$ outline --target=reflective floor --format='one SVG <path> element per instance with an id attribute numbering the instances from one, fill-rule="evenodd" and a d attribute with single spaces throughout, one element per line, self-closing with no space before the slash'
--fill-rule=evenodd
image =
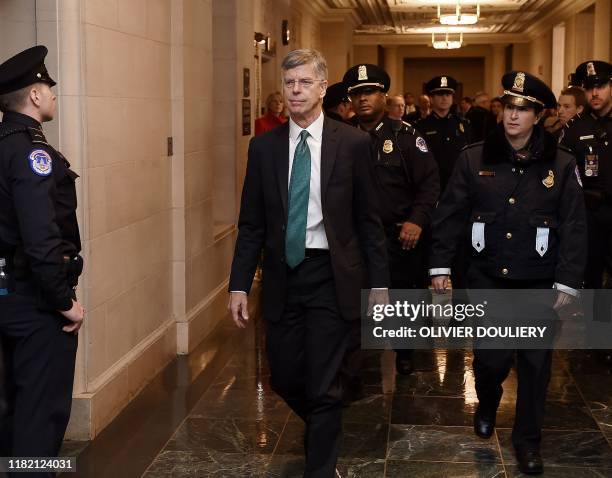
<path id="1" fill-rule="evenodd" d="M 174 420 L 160 418 L 158 435 L 169 437 L 165 443 L 150 444 L 155 423 L 133 427 L 134 419 L 125 422 L 122 429 L 108 430 L 80 454 L 77 463 L 84 476 L 140 476 L 143 471 L 146 478 L 186 477 L 301 477 L 303 469 L 302 446 L 303 424 L 268 387 L 269 374 L 263 347 L 262 324 L 242 332 L 223 328 L 225 343 L 219 346 L 224 353 L 223 360 L 199 388 L 189 391 L 194 381 L 188 379 L 180 411 L 174 413 Z M 365 397 L 345 409 L 344 441 L 339 469 L 344 476 L 381 477 L 521 477 L 515 465 L 510 439 L 516 388 L 514 371 L 503 386 L 505 390 L 498 416 L 496 433 L 490 441 L 477 438 L 471 429 L 476 402 L 470 352 L 456 351 L 417 352 L 416 370 L 410 377 L 395 376 L 393 352 L 365 352 Z M 552 378 L 549 390 L 542 450 L 547 477 L 612 477 L 612 368 L 601 364 L 586 352 L 564 351 L 555 353 Z M 147 452 L 139 450 L 140 441 L 128 433 L 140 433 Z M 150 400 L 139 405 L 154 410 L 157 402 Z M 191 373 L 196 377 L 197 368 L 192 362 Z M 83 474 L 88 470 L 97 471 L 94 475 Z M 107 459 L 116 463 L 110 468 Z"/>

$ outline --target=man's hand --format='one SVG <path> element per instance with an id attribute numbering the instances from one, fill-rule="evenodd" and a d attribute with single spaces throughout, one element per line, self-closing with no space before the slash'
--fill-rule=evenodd
<path id="1" fill-rule="evenodd" d="M 388 289 L 371 289 L 369 295 L 367 316 L 372 315 L 374 305 L 385 305 L 389 304 L 389 293 Z"/>
<path id="2" fill-rule="evenodd" d="M 228 309 L 231 313 L 233 320 L 238 328 L 245 328 L 249 319 L 248 308 L 248 298 L 247 294 L 240 292 L 230 292 L 230 296 L 229 300 Z"/>
<path id="3" fill-rule="evenodd" d="M 450 277 L 447 275 L 441 275 L 437 276 L 432 277 L 432 285 L 436 293 L 442 294 L 445 293 L 445 292 L 448 287 L 448 285 Z"/>
<path id="4" fill-rule="evenodd" d="M 422 228 L 418 225 L 413 223 L 408 222 L 404 222 L 400 231 L 398 239 L 402 244 L 402 248 L 406 250 L 412 249 L 416 247 L 419 240 L 422 232 Z"/>
<path id="5" fill-rule="evenodd" d="M 559 291 L 557 295 L 557 298 L 553 306 L 553 309 L 558 312 L 561 309 L 569 305 L 574 302 L 574 297 L 571 295 L 561 291 Z"/>
<path id="6" fill-rule="evenodd" d="M 72 306 L 70 310 L 66 311 L 60 311 L 63 316 L 67 319 L 73 323 L 65 326 L 61 329 L 67 333 L 73 333 L 76 335 L 81 327 L 84 319 L 85 309 L 81 306 L 79 302 L 72 300 Z"/>

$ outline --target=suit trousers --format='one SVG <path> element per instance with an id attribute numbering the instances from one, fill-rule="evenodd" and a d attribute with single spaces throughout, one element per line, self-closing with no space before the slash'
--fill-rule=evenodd
<path id="1" fill-rule="evenodd" d="M 484 414 L 491 415 L 497 411 L 503 392 L 502 385 L 509 373 L 516 355 L 516 369 L 518 380 L 517 398 L 515 412 L 515 420 L 512 432 L 512 442 L 515 449 L 520 451 L 538 449 L 541 441 L 541 431 L 544 417 L 546 394 L 551 374 L 552 350 L 548 349 L 482 349 L 475 347 L 473 365 L 475 377 L 475 386 L 481 410 Z M 471 267 L 468 273 L 468 286 L 473 289 L 502 289 L 506 288 L 525 289 L 534 289 L 551 288 L 553 281 L 541 281 L 537 280 L 513 281 L 488 277 L 483 273 Z"/>
<path id="2" fill-rule="evenodd" d="M 342 387 L 340 381 L 340 372 L 353 322 L 342 319 L 338 307 L 330 258 L 325 254 L 306 259 L 294 269 L 288 269 L 286 301 L 282 317 L 277 322 L 267 321 L 266 326 L 266 337 L 272 389 L 281 396 L 294 412 L 304 420 L 306 426 L 304 440 L 306 462 L 304 477 L 331 478 L 335 476 L 335 468 L 341 443 L 342 421 Z"/>
<path id="3" fill-rule="evenodd" d="M 70 415 L 76 354 L 78 340 L 76 335 L 63 332 L 61 328 L 69 323 L 59 312 L 38 309 L 34 297 L 12 293 L 0 298 L 0 338 L 2 343 L 4 376 L 3 381 L 6 404 L 5 412 L 0 423 L 0 456 L 30 456 L 53 457 L 58 456 Z M 47 477 L 55 475 L 51 473 L 32 473 L 27 476 Z"/>

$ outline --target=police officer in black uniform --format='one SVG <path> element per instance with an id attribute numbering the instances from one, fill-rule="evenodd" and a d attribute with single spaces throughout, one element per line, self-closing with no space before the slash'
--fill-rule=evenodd
<path id="1" fill-rule="evenodd" d="M 414 126 L 425 138 L 438 165 L 440 176 L 441 193 L 443 193 L 450 177 L 457 158 L 462 148 L 469 143 L 469 122 L 459 117 L 451 111 L 453 100 L 457 85 L 457 81 L 452 76 L 437 76 L 426 83 L 426 90 L 432 101 L 432 113 L 426 118 L 418 121 Z"/>
<path id="2" fill-rule="evenodd" d="M 56 97 L 50 88 L 56 84 L 50 77 L 44 64 L 47 49 L 43 46 L 37 46 L 22 52 L 0 65 L 0 109 L 4 113 L 0 127 L 0 258 L 5 259 L 8 278 L 8 293 L 0 296 L 0 337 L 2 344 L 5 370 L 4 385 L 8 400 L 8 410 L 0 423 L 0 456 L 56 456 L 60 449 L 70 414 L 78 331 L 85 313 L 75 296 L 75 288 L 82 268 L 80 235 L 75 212 L 77 207 L 75 181 L 78 176 L 70 168 L 68 161 L 48 143 L 42 130 L 42 123 L 54 119 Z M 44 473 L 36 476 L 52 476 Z"/>
<path id="3" fill-rule="evenodd" d="M 347 95 L 347 87 L 341 82 L 330 85 L 327 89 L 323 102 L 323 108 L 326 115 L 331 118 L 349 124 L 348 122 L 351 111 L 350 101 Z"/>
<path id="4" fill-rule="evenodd" d="M 451 111 L 455 92 L 457 87 L 457 82 L 452 76 L 445 75 L 432 78 L 425 86 L 432 103 L 432 111 L 430 115 L 416 123 L 415 127 L 425 138 L 438 165 L 440 176 L 441 195 L 443 193 L 449 180 L 459 153 L 469 142 L 469 121 L 459 117 Z M 465 278 L 467 245 L 463 244 L 459 249 L 453 264 L 452 286 L 455 291 L 453 298 L 453 303 L 466 302 L 468 297 L 462 297 L 461 291 L 466 288 Z"/>
<path id="5" fill-rule="evenodd" d="M 585 289 L 602 289 L 605 271 L 612 275 L 612 90 L 611 86 L 612 66 L 606 62 L 592 60 L 578 66 L 574 78 L 585 90 L 588 102 L 588 110 L 572 118 L 561 132 L 561 143 L 569 148 L 575 153 L 581 177 L 583 181 L 588 223 L 588 247 L 584 244 L 576 244 L 576 247 L 586 247 L 588 251 L 588 258 L 585 276 Z M 612 305 L 606 294 L 595 292 L 594 297 L 594 319 L 600 321 L 610 321 L 610 309 Z M 612 351 L 604 351 L 600 356 L 609 362 L 612 358 Z"/>
<path id="6" fill-rule="evenodd" d="M 586 216 L 582 191 L 574 158 L 570 151 L 558 145 L 556 139 L 538 124 L 543 109 L 555 107 L 556 98 L 550 89 L 536 77 L 524 72 L 509 72 L 502 79 L 505 103 L 503 121 L 486 140 L 466 147 L 459 156 L 451 179 L 433 218 L 433 237 L 430 261 L 433 288 L 440 293 L 447 287 L 450 268 L 458 245 L 465 239 L 473 244 L 467 276 L 468 288 L 475 289 L 557 289 L 555 311 L 571 302 L 581 284 L 587 253 L 580 245 L 586 242 Z M 538 474 L 543 470 L 540 446 L 546 392 L 550 376 L 552 352 L 546 349 L 532 350 L 522 349 L 517 351 L 518 394 L 512 438 L 520 470 L 524 473 Z M 497 409 L 503 392 L 502 385 L 510 370 L 515 351 L 475 348 L 473 364 L 479 405 L 474 418 L 474 429 L 479 437 L 488 438 L 493 434 Z M 545 313 L 554 316 L 554 311 L 548 307 Z"/>
<path id="7" fill-rule="evenodd" d="M 359 127 L 371 134 L 374 147 L 374 170 L 380 195 L 381 217 L 387 236 L 387 245 L 392 287 L 396 289 L 426 289 L 428 282 L 426 260 L 426 245 L 423 239 L 429 227 L 431 215 L 439 195 L 439 175 L 437 165 L 423 137 L 408 123 L 391 119 L 385 114 L 386 96 L 390 86 L 390 78 L 384 70 L 376 65 L 363 64 L 352 67 L 345 73 L 343 81 L 347 86 L 349 95 L 359 121 Z M 397 350 L 396 369 L 400 374 L 411 374 L 413 367 L 411 350 Z"/>

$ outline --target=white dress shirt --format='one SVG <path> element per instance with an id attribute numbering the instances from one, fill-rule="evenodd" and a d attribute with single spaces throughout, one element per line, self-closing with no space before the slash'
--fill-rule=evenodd
<path id="1" fill-rule="evenodd" d="M 305 244 L 305 248 L 329 249 L 329 247 L 323 222 L 323 216 L 321 200 L 321 152 L 324 116 L 322 111 L 318 118 L 306 128 L 309 134 L 307 142 L 310 151 L 311 161 L 311 170 L 308 209 Z M 287 188 L 289 187 L 295 151 L 299 141 L 301 131 L 304 130 L 290 118 L 289 123 L 289 171 Z"/>

